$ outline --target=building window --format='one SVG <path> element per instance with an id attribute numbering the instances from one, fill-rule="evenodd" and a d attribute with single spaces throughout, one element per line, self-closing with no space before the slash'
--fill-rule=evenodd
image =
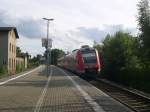
<path id="1" fill-rule="evenodd" d="M 13 54 L 15 50 L 14 48 L 14 44 L 13 46 Z"/>
<path id="2" fill-rule="evenodd" d="M 12 46 L 12 54 L 13 52 L 13 44 Z"/>
<path id="3" fill-rule="evenodd" d="M 12 54 L 14 50 L 13 49 L 13 43 L 12 46 Z"/>
<path id="4" fill-rule="evenodd" d="M 14 70 L 16 67 L 15 58 L 14 61 Z"/>
<path id="5" fill-rule="evenodd" d="M 3 65 L 6 65 L 6 61 L 7 60 L 3 59 Z"/>
<path id="6" fill-rule="evenodd" d="M 16 48 L 14 44 L 14 53 L 16 53 Z"/>
<path id="7" fill-rule="evenodd" d="M 11 59 L 9 59 L 9 70 L 11 67 Z"/>
<path id="8" fill-rule="evenodd" d="M 12 61 L 11 65 L 12 64 L 11 66 L 13 70 L 13 58 L 11 61 Z"/>
<path id="9" fill-rule="evenodd" d="M 11 53 L 11 42 L 9 47 L 10 51 Z"/>

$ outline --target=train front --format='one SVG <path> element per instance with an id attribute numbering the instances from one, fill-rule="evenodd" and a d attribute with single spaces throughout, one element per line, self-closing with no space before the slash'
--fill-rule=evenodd
<path id="1" fill-rule="evenodd" d="M 88 47 L 83 47 L 85 48 L 81 48 L 81 52 L 84 64 L 85 72 L 90 73 L 96 73 L 100 72 L 100 62 L 98 52 L 96 49 Z"/>

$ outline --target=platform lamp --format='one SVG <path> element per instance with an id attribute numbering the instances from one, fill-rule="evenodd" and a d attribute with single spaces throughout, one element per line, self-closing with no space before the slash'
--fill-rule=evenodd
<path id="1" fill-rule="evenodd" d="M 55 19 L 51 18 L 42 18 L 42 19 L 47 21 L 47 39 L 45 39 L 46 41 L 45 46 L 47 53 L 47 77 L 49 74 L 49 63 L 51 65 L 51 51 L 52 43 L 52 39 L 49 39 L 49 27 L 50 21 L 53 21 Z M 50 71 L 51 69 L 51 68 L 50 66 Z M 50 60 L 49 61 L 49 59 L 50 59 Z"/>

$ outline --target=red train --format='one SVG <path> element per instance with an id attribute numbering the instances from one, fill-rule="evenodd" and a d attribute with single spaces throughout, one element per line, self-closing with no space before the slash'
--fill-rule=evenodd
<path id="1" fill-rule="evenodd" d="M 100 62 L 99 55 L 97 50 L 88 46 L 82 46 L 82 48 L 74 50 L 73 52 L 72 50 L 72 53 L 58 59 L 58 64 L 59 66 L 77 73 L 82 74 L 88 72 L 92 72 L 96 73 L 100 72 L 101 68 Z"/>

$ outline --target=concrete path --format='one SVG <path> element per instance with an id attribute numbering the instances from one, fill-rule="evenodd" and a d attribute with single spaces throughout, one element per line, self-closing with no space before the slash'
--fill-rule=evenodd
<path id="1" fill-rule="evenodd" d="M 77 76 L 73 74 L 54 66 L 51 66 L 51 71 L 49 72 L 49 76 L 46 75 L 46 70 L 45 66 L 41 66 L 39 67 L 22 75 L 8 79 L 1 79 L 0 82 L 0 112 L 132 112 L 132 111 L 123 105 L 111 98 L 100 90 L 99 90 L 87 82 L 81 79 Z"/>

